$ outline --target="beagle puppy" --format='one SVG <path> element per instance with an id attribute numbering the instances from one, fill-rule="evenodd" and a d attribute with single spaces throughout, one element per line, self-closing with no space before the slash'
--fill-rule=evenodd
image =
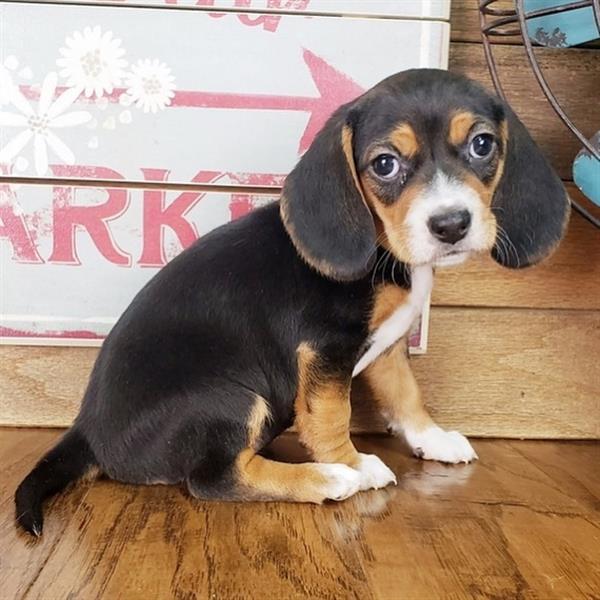
<path id="1" fill-rule="evenodd" d="M 427 413 L 407 361 L 405 335 L 431 288 L 433 266 L 459 263 L 473 253 L 489 251 L 501 265 L 517 269 L 537 262 L 554 250 L 564 230 L 570 204 L 562 184 L 511 109 L 469 79 L 443 71 L 417 69 L 394 75 L 336 111 L 285 181 L 281 200 L 211 232 L 176 257 L 140 291 L 105 340 L 94 367 L 76 421 L 55 448 L 47 453 L 16 491 L 16 519 L 29 533 L 42 534 L 42 501 L 93 471 L 131 484 L 185 484 L 192 495 L 201 499 L 318 502 L 344 499 L 359 491 L 395 483 L 395 474 L 375 456 L 358 453 L 349 436 L 351 382 L 354 374 L 363 380 L 393 433 L 403 435 L 418 456 L 453 463 L 477 458 L 468 441 L 458 433 L 440 430 Z M 293 423 L 315 462 L 288 464 L 267 459 L 260 451 Z"/>

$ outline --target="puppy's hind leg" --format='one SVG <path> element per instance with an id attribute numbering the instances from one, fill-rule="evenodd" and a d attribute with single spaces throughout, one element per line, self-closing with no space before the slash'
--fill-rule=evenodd
<path id="1" fill-rule="evenodd" d="M 240 501 L 245 500 L 305 502 L 321 503 L 325 500 L 343 500 L 359 491 L 361 484 L 361 476 L 359 472 L 344 464 L 331 464 L 311 463 L 291 464 L 274 461 L 257 454 L 260 449 L 263 429 L 269 418 L 268 406 L 263 398 L 257 395 L 247 423 L 246 445 L 240 450 L 231 452 L 231 446 L 222 440 L 188 477 L 187 483 L 190 493 L 197 498 Z"/>

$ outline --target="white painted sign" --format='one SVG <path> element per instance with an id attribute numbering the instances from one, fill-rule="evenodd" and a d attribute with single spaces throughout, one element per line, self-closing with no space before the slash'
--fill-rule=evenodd
<path id="1" fill-rule="evenodd" d="M 3 58 L 0 133 L 0 161 L 6 173 L 21 177 L 94 177 L 92 168 L 100 166 L 108 179 L 142 181 L 149 179 L 148 170 L 162 170 L 170 182 L 192 182 L 200 170 L 233 173 L 285 174 L 289 171 L 333 110 L 394 72 L 414 67 L 446 66 L 448 23 L 383 19 L 282 16 L 275 32 L 246 25 L 238 20 L 214 19 L 205 11 L 164 11 L 110 7 L 57 6 L 8 3 L 0 5 L 2 28 L 0 47 Z"/>
<path id="2" fill-rule="evenodd" d="M 10 342 L 99 343 L 141 286 L 175 254 L 214 227 L 239 216 L 270 198 L 249 193 L 197 192 L 167 192 L 156 189 L 62 187 L 58 185 L 12 185 L 11 179 L 69 178 L 133 182 L 166 182 L 272 186 L 274 198 L 285 177 L 333 110 L 392 73 L 412 67 L 428 66 L 447 67 L 448 23 L 387 18 L 343 18 L 279 14 L 276 29 L 249 24 L 232 12 L 218 18 L 208 11 L 190 11 L 4 3 L 0 9 L 0 171 L 7 177 L 0 184 L 0 315 L 3 339 Z"/>

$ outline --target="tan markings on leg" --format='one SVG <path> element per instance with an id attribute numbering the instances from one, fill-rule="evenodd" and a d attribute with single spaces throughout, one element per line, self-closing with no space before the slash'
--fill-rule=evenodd
<path id="1" fill-rule="evenodd" d="M 271 413 L 266 401 L 260 395 L 256 395 L 254 404 L 249 417 L 247 425 L 248 431 L 248 444 L 249 448 L 257 448 L 265 423 L 271 419 Z"/>
<path id="2" fill-rule="evenodd" d="M 389 138 L 392 143 L 403 156 L 409 158 L 418 153 L 419 149 L 419 145 L 416 134 L 411 126 L 407 123 L 400 123 L 392 132 L 389 137 Z"/>
<path id="3" fill-rule="evenodd" d="M 406 341 L 402 339 L 391 350 L 383 354 L 367 368 L 362 376 L 367 383 L 375 403 L 389 425 L 395 430 L 400 428 L 421 431 L 435 424 L 424 406 L 420 389 L 409 366 Z"/>
<path id="4" fill-rule="evenodd" d="M 351 407 L 349 399 L 350 389 L 350 377 L 346 382 L 331 377 L 321 369 L 319 355 L 307 344 L 303 343 L 297 348 L 298 364 L 298 388 L 295 403 L 296 425 L 302 442 L 311 452 L 316 461 L 330 463 L 341 463 L 353 466 L 359 463 L 359 455 L 350 439 L 349 428 Z"/>
<path id="5" fill-rule="evenodd" d="M 236 465 L 238 476 L 238 484 L 243 497 L 256 500 L 274 500 L 321 503 L 326 499 L 327 478 L 319 469 L 318 465 L 314 463 L 291 464 L 274 461 L 256 454 L 252 450 L 248 449 L 241 452 L 237 460 Z"/>
<path id="6" fill-rule="evenodd" d="M 456 146 L 462 145 L 466 142 L 468 134 L 473 126 L 477 121 L 477 117 L 470 111 L 461 111 L 454 114 L 452 117 L 449 125 L 448 140 L 451 145 Z"/>

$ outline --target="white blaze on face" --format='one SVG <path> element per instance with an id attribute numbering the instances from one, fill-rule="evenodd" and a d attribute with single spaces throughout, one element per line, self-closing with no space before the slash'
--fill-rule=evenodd
<path id="1" fill-rule="evenodd" d="M 463 262 L 471 253 L 489 249 L 494 242 L 495 227 L 490 224 L 491 214 L 476 191 L 465 183 L 451 178 L 439 170 L 431 182 L 413 202 L 405 220 L 408 230 L 408 244 L 412 259 L 415 264 L 433 263 L 437 266 L 446 266 Z M 452 245 L 443 243 L 434 237 L 429 229 L 428 224 L 430 218 L 447 212 L 461 211 L 468 210 L 471 216 L 471 225 L 467 234 L 462 240 Z"/>

